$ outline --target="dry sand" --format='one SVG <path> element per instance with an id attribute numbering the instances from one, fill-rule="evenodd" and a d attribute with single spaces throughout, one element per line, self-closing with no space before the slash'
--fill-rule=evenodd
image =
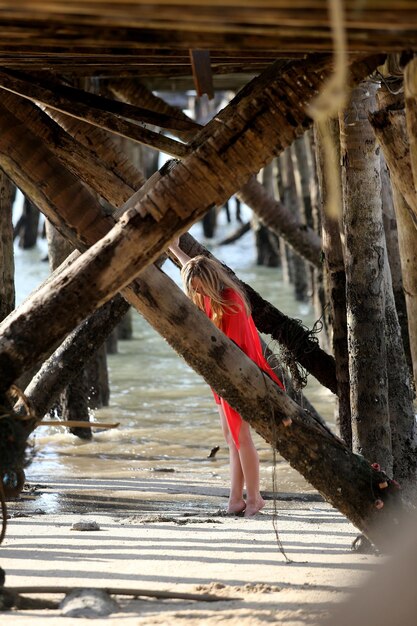
<path id="1" fill-rule="evenodd" d="M 313 493 L 290 496 L 277 495 L 279 536 L 291 563 L 287 563 L 278 547 L 273 524 L 273 501 L 268 499 L 266 508 L 253 519 L 223 516 L 220 511 L 226 506 L 226 489 L 215 484 L 195 481 L 186 476 L 156 474 L 146 479 L 57 480 L 43 483 L 25 494 L 21 501 L 9 504 L 9 520 L 6 540 L 0 548 L 0 564 L 6 572 L 6 586 L 11 587 L 26 585 L 61 585 L 86 588 L 109 587 L 215 594 L 221 598 L 216 602 L 114 596 L 120 607 L 120 612 L 93 620 L 98 624 L 132 626 L 169 624 L 182 626 L 222 624 L 259 626 L 271 623 L 294 626 L 323 624 L 333 608 L 363 581 L 379 561 L 378 557 L 351 552 L 351 544 L 358 532 L 345 518 Z M 58 610 L 33 610 L 0 612 L 0 625 L 61 626 L 91 624 L 92 619 L 63 617 Z M 73 524 L 81 521 L 95 521 L 101 529 L 93 531 L 71 531 Z M 43 596 L 31 595 L 60 601 L 63 595 Z"/>

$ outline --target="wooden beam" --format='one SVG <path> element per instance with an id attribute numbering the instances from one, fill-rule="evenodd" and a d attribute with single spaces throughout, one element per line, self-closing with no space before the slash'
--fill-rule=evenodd
<path id="1" fill-rule="evenodd" d="M 214 93 L 212 72 L 210 58 L 210 54 L 209 50 L 193 49 L 190 52 L 191 63 L 194 82 L 198 98 L 205 94 L 206 94 L 210 100 L 214 98 Z"/>
<path id="2" fill-rule="evenodd" d="M 173 156 L 185 157 L 189 151 L 186 145 L 120 118 L 112 113 L 94 108 L 84 102 L 68 100 L 66 96 L 62 97 L 53 90 L 34 84 L 5 72 L 0 72 L 0 87 L 35 102 L 39 102 L 56 110 L 64 112 L 72 116 L 109 131 L 149 146 Z"/>

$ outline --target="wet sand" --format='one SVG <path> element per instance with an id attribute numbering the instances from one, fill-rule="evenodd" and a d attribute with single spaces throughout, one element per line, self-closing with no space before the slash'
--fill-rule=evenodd
<path id="1" fill-rule="evenodd" d="M 290 564 L 279 550 L 274 529 L 274 502 L 269 498 L 264 510 L 252 519 L 223 516 L 227 500 L 226 485 L 199 479 L 194 480 L 192 475 L 157 472 L 145 479 L 131 480 L 98 479 L 72 480 L 59 478 L 38 484 L 32 483 L 19 501 L 9 503 L 8 535 L 0 549 L 0 564 L 6 572 L 6 587 L 58 585 L 81 588 L 105 588 L 158 590 L 201 594 L 209 593 L 219 597 L 215 602 L 144 597 L 113 596 L 121 607 L 117 613 L 97 618 L 94 622 L 107 625 L 122 624 L 127 626 L 220 624 L 260 626 L 266 623 L 276 623 L 288 626 L 321 625 L 337 604 L 358 587 L 379 562 L 378 557 L 351 552 L 351 544 L 358 533 L 350 523 L 316 494 L 278 494 L 276 526 Z M 0 612 L 0 624 L 47 626 L 93 623 L 89 618 L 62 617 L 60 609 L 32 609 Z M 99 530 L 88 531 L 72 530 L 73 525 L 83 521 L 93 521 L 99 525 Z M 29 595 L 59 601 L 64 595 Z"/>

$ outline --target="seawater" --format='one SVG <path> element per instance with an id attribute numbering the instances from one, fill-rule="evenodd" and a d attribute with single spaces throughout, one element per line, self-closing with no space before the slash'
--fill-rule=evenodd
<path id="1" fill-rule="evenodd" d="M 143 477 L 152 472 L 185 472 L 198 478 L 213 477 L 226 484 L 228 479 L 228 452 L 223 440 L 216 408 L 209 387 L 171 348 L 135 310 L 133 316 L 133 340 L 119 342 L 118 354 L 107 356 L 111 389 L 110 406 L 93 412 L 92 421 L 121 423 L 117 429 L 95 432 L 92 442 L 80 440 L 60 427 L 37 427 L 33 440 L 35 456 L 26 473 L 29 481 L 43 481 L 59 477 L 75 479 L 113 478 L 128 479 Z M 294 301 L 292 286 L 283 283 L 281 269 L 257 267 L 253 235 L 248 233 L 235 243 L 227 246 L 217 246 L 216 241 L 204 242 L 200 223 L 190 229 L 193 235 L 208 246 L 217 257 L 231 267 L 241 279 L 252 286 L 264 297 L 286 314 L 301 320 L 310 329 L 315 322 L 312 308 Z M 47 253 L 46 243 L 41 240 L 35 249 L 26 251 L 15 248 L 15 263 L 17 304 L 49 275 L 48 263 L 41 260 Z M 290 468 L 287 462 L 278 456 L 276 470 L 278 491 L 290 493 L 313 490 L 300 475 Z M 304 393 L 323 417 L 332 422 L 334 409 L 334 397 L 310 376 Z M 272 452 L 268 444 L 255 433 L 253 434 L 261 459 L 261 486 L 265 491 L 271 489 Z M 227 223 L 221 212 L 217 234 L 217 241 L 238 227 L 237 222 Z M 180 285 L 179 270 L 168 260 L 162 269 Z M 221 446 L 213 461 L 207 458 L 214 446 Z M 248 219 L 251 212 L 243 206 L 243 218 Z M 268 344 L 271 338 L 264 337 Z"/>

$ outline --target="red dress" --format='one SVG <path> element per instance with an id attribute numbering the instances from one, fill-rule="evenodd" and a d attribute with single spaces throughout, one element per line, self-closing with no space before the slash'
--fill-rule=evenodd
<path id="1" fill-rule="evenodd" d="M 247 315 L 242 299 L 233 289 L 227 288 L 222 294 L 227 303 L 223 314 L 220 329 L 241 348 L 244 353 L 249 357 L 283 389 L 285 388 L 280 380 L 270 367 L 263 353 L 259 336 L 255 325 L 251 315 Z M 216 403 L 221 405 L 227 420 L 228 426 L 236 446 L 239 450 L 239 433 L 242 421 L 240 414 L 212 390 Z M 204 296 L 205 311 L 209 318 L 212 318 L 211 306 L 209 297 Z M 230 304 L 233 307 L 231 311 L 227 305 Z"/>

